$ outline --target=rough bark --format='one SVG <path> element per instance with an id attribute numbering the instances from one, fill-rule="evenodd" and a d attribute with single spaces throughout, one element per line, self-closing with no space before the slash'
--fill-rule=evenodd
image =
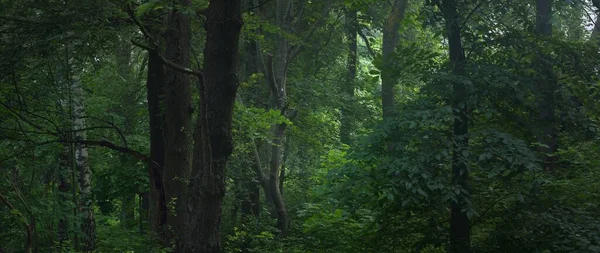
<path id="1" fill-rule="evenodd" d="M 355 81 L 357 69 L 357 37 L 359 26 L 356 9 L 349 9 L 346 13 L 346 21 L 348 42 L 347 79 L 342 88 L 343 100 L 341 111 L 340 141 L 345 144 L 349 145 L 351 144 L 352 122 L 351 113 L 354 100 Z"/>
<path id="2" fill-rule="evenodd" d="M 192 140 L 193 134 L 191 122 L 192 107 L 191 102 L 191 92 L 188 74 L 167 67 L 166 76 L 165 113 L 164 129 L 165 157 L 163 175 L 165 198 L 167 205 L 168 238 L 174 238 L 177 249 L 181 248 L 184 236 L 183 231 L 186 211 L 185 202 L 188 182 L 192 164 Z M 190 42 L 191 36 L 190 17 L 182 12 L 182 7 L 171 9 L 167 19 L 166 46 L 165 59 L 186 68 L 190 65 Z M 191 0 L 181 0 L 177 3 L 182 6 L 191 6 Z"/>
<path id="3" fill-rule="evenodd" d="M 544 54 L 539 54 L 534 63 L 537 69 L 537 75 L 535 78 L 535 87 L 540 96 L 538 102 L 539 116 L 541 120 L 540 130 L 538 134 L 538 140 L 542 145 L 538 150 L 541 154 L 541 158 L 545 171 L 553 171 L 557 165 L 557 158 L 555 154 L 558 148 L 557 123 L 555 108 L 555 93 L 558 85 L 553 73 L 551 60 Z M 535 34 L 542 39 L 548 38 L 552 36 L 552 27 L 551 20 L 553 0 L 537 0 L 536 9 Z"/>
<path id="4" fill-rule="evenodd" d="M 163 234 L 163 228 L 167 221 L 167 209 L 163 181 L 163 173 L 165 150 L 165 145 L 163 135 L 164 114 L 161 108 L 163 108 L 165 92 L 165 76 L 163 64 L 157 51 L 150 51 L 148 59 L 148 75 L 146 83 L 149 118 L 150 138 L 150 158 L 148 165 L 150 184 L 150 200 L 149 213 L 150 223 L 153 231 L 159 234 Z"/>
<path id="5" fill-rule="evenodd" d="M 452 89 L 453 93 L 452 104 L 455 118 L 453 124 L 453 144 L 452 165 L 452 184 L 466 190 L 466 193 L 461 192 L 456 201 L 451 204 L 450 231 L 450 252 L 455 253 L 467 253 L 472 252 L 471 245 L 471 239 L 470 222 L 467 213 L 462 210 L 466 207 L 470 192 L 469 181 L 469 170 L 466 160 L 466 152 L 468 152 L 468 112 L 467 101 L 468 97 L 467 88 L 462 80 L 454 80 Z M 442 0 L 441 8 L 445 20 L 449 49 L 450 63 L 452 71 L 456 78 L 459 79 L 465 75 L 466 59 L 462 45 L 460 21 L 455 0 Z"/>
<path id="6" fill-rule="evenodd" d="M 382 97 L 382 101 L 383 119 L 386 120 L 393 118 L 395 111 L 395 90 L 396 80 L 393 73 L 396 70 L 389 68 L 392 57 L 399 39 L 398 29 L 400 28 L 400 23 L 403 18 L 408 4 L 408 0 L 395 0 L 393 3 L 392 9 L 385 21 L 385 25 L 383 31 L 382 54 L 383 60 L 383 67 L 381 71 L 382 87 L 381 95 Z"/>
<path id="7" fill-rule="evenodd" d="M 231 128 L 234 104 L 238 87 L 237 66 L 238 41 L 242 25 L 241 14 L 241 0 L 212 0 L 206 12 L 206 43 L 204 51 L 204 69 L 203 78 L 200 82 L 200 90 L 201 106 L 199 110 L 201 138 L 201 152 L 194 152 L 202 154 L 201 161 L 202 166 L 192 178 L 190 188 L 190 197 L 187 204 L 188 212 L 184 252 L 199 252 L 212 253 L 223 252 L 220 234 L 222 203 L 225 193 L 225 182 L 226 164 L 233 150 L 233 144 Z"/>
<path id="8" fill-rule="evenodd" d="M 82 249 L 85 251 L 92 251 L 95 247 L 96 236 L 94 212 L 92 197 L 91 193 L 92 187 L 92 172 L 88 162 L 89 155 L 86 145 L 79 143 L 75 143 L 75 159 L 78 173 L 79 205 L 79 212 L 82 218 L 81 225 L 82 239 L 81 237 Z M 75 140 L 86 140 L 86 135 L 85 131 L 77 131 L 86 127 L 85 118 L 84 95 L 83 88 L 80 80 L 76 78 L 72 81 L 71 87 L 73 94 L 73 129 L 76 131 L 75 136 Z"/>

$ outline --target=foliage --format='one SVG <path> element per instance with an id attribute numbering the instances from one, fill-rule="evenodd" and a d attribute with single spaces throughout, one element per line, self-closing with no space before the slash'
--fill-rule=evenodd
<path id="1" fill-rule="evenodd" d="M 481 1 L 456 1 L 465 60 L 464 75 L 455 75 L 448 50 L 447 24 L 436 1 L 410 1 L 399 27 L 399 42 L 386 65 L 380 53 L 391 0 L 276 1 L 244 1 L 242 33 L 237 65 L 240 82 L 234 109 L 232 132 L 235 148 L 227 163 L 227 188 L 222 209 L 222 242 L 225 252 L 448 252 L 451 232 L 449 220 L 451 205 L 458 202 L 468 218 L 473 252 L 600 252 L 600 161 L 599 122 L 600 46 L 589 25 L 598 17 L 598 7 L 587 1 L 553 1 L 552 36 L 535 35 L 536 11 L 531 2 Z M 205 42 L 206 9 L 210 1 L 194 0 L 189 8 L 170 0 L 118 1 L 109 0 L 61 1 L 0 0 L 0 149 L 0 252 L 80 252 L 82 234 L 82 206 L 75 143 L 87 140 L 97 239 L 96 252 L 176 252 L 146 216 L 157 204 L 149 203 L 153 175 L 147 161 L 152 146 L 149 106 L 154 102 L 147 87 L 149 51 L 130 45 L 151 43 L 134 19 L 149 29 L 164 54 L 163 34 L 168 36 L 166 14 L 170 11 L 186 14 L 192 21 L 191 66 L 200 70 Z M 271 57 L 285 56 L 285 108 L 273 108 L 268 77 Z M 291 227 L 285 237 L 276 227 L 277 211 L 264 183 L 277 176 Z M 388 72 L 395 81 L 395 116 L 382 121 L 380 73 Z M 461 108 L 468 108 L 468 135 L 456 136 L 454 129 Z M 84 104 L 86 129 L 74 129 L 76 95 Z M 454 181 L 453 162 L 467 163 L 468 184 L 462 185 Z M 273 144 L 281 140 L 280 175 L 271 175 Z M 191 78 L 194 102 L 191 109 L 195 121 L 199 107 L 196 80 Z M 353 70 L 349 42 L 357 36 L 357 67 Z M 545 137 L 554 138 L 558 144 L 557 152 L 546 154 Z M 357 31 L 350 29 L 350 12 L 357 11 Z M 543 113 L 549 103 L 553 109 L 553 121 L 547 121 Z M 287 126 L 283 139 L 276 140 L 276 126 Z M 468 148 L 457 153 L 458 140 L 468 140 Z M 73 93 L 74 82 L 81 82 L 84 94 Z M 555 169 L 547 170 L 546 155 L 554 160 Z M 454 90 L 459 84 L 467 88 L 461 98 Z M 341 141 L 342 129 L 349 129 L 350 140 Z M 543 136 L 548 126 L 555 128 L 555 136 Z M 85 133 L 85 140 L 74 140 L 78 133 Z M 297 111 L 297 117 L 289 118 L 286 112 Z M 159 112 L 165 112 L 165 105 L 159 103 Z M 133 20 L 126 11 L 134 9 Z"/>

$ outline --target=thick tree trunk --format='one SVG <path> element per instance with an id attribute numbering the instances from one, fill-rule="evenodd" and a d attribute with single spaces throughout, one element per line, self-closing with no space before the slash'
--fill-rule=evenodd
<path id="1" fill-rule="evenodd" d="M 288 216 L 287 211 L 280 187 L 280 175 L 279 171 L 281 166 L 281 159 L 282 151 L 281 153 L 282 140 L 284 136 L 286 125 L 284 124 L 278 124 L 275 129 L 275 137 L 273 140 L 271 147 L 271 157 L 269 177 L 269 187 L 272 199 L 276 209 L 277 217 L 277 227 L 280 231 L 280 236 L 285 237 L 288 231 Z"/>
<path id="2" fill-rule="evenodd" d="M 408 0 L 395 0 L 393 3 L 392 9 L 386 20 L 383 32 L 382 53 L 383 61 L 384 63 L 381 71 L 382 87 L 381 95 L 382 97 L 383 120 L 390 120 L 395 114 L 395 86 L 397 81 L 394 76 L 393 72 L 397 70 L 387 67 L 392 65 L 388 62 L 390 62 L 398 42 L 399 38 L 398 30 L 400 27 L 400 23 L 404 16 L 408 4 Z M 388 145 L 391 150 L 392 146 Z"/>
<path id="3" fill-rule="evenodd" d="M 354 100 L 355 81 L 357 70 L 357 37 L 359 26 L 356 9 L 349 9 L 346 13 L 346 25 L 348 30 L 347 37 L 348 35 L 348 40 L 347 79 L 345 85 L 342 86 L 343 100 L 344 101 L 341 110 L 340 141 L 345 144 L 350 145 L 352 140 L 351 135 L 353 130 L 352 125 L 352 118 L 350 117 Z"/>
<path id="4" fill-rule="evenodd" d="M 176 70 L 171 68 L 167 68 L 166 75 L 165 116 L 164 126 L 165 158 L 163 176 L 165 199 L 167 203 L 167 220 L 169 237 L 174 237 L 177 249 L 181 249 L 184 237 L 183 232 L 186 210 L 185 202 L 188 182 L 192 164 L 192 139 L 193 133 L 191 121 L 192 106 L 191 101 L 191 92 L 188 74 Z M 171 10 L 168 16 L 166 39 L 166 58 L 182 67 L 189 67 L 190 61 L 190 42 L 191 36 L 190 17 L 186 14 L 182 13 L 183 7 L 179 7 Z M 191 0 L 180 0 L 178 4 L 188 8 L 191 4 Z"/>
<path id="5" fill-rule="evenodd" d="M 164 68 L 158 52 L 150 50 L 148 60 L 148 76 L 146 81 L 150 131 L 150 160 L 148 166 L 150 183 L 149 208 L 149 213 L 150 223 L 153 231 L 160 235 L 163 235 L 163 228 L 167 221 L 167 208 L 164 190 L 163 179 L 163 173 L 165 150 L 165 146 L 163 136 L 164 115 L 161 108 L 163 108 L 165 92 L 164 90 L 165 80 Z"/>
<path id="6" fill-rule="evenodd" d="M 199 172 L 191 178 L 190 195 L 187 205 L 189 213 L 187 217 L 187 225 L 184 252 L 223 253 L 220 234 L 222 204 L 225 193 L 225 184 L 226 164 L 233 150 L 233 144 L 231 128 L 233 113 L 233 108 L 239 83 L 237 75 L 237 58 L 240 32 L 242 27 L 241 12 L 241 0 L 212 0 L 207 10 L 205 26 L 206 32 L 206 43 L 204 51 L 204 75 L 200 87 L 201 107 L 199 111 L 201 137 L 201 146 L 202 152 L 194 152 L 202 155 L 201 161 L 202 167 L 193 169 Z"/>
<path id="7" fill-rule="evenodd" d="M 452 183 L 467 191 L 465 193 L 461 192 L 456 201 L 451 204 L 450 232 L 450 252 L 455 253 L 467 253 L 472 252 L 471 247 L 471 240 L 470 221 L 467 215 L 463 210 L 466 205 L 470 194 L 469 179 L 469 170 L 466 160 L 466 152 L 468 152 L 468 112 L 467 103 L 468 95 L 467 88 L 463 82 L 456 80 L 453 84 L 453 90 L 452 107 L 454 112 L 453 135 L 454 141 L 452 161 Z M 453 74 L 460 78 L 465 75 L 466 59 L 462 45 L 460 21 L 455 0 L 443 0 L 441 8 L 446 24 L 447 35 L 449 47 L 450 62 Z"/>
<path id="8" fill-rule="evenodd" d="M 382 51 L 383 65 L 381 72 L 382 88 L 381 92 L 383 117 L 384 123 L 394 118 L 396 114 L 395 93 L 395 87 L 397 83 L 397 78 L 394 72 L 398 71 L 388 66 L 392 66 L 393 55 L 399 39 L 398 29 L 403 18 L 408 4 L 408 0 L 395 0 L 393 3 L 392 9 L 387 18 L 385 24 L 383 31 Z M 388 151 L 392 151 L 395 149 L 397 137 L 396 138 L 397 133 L 391 133 L 390 140 L 387 144 Z"/>
<path id="9" fill-rule="evenodd" d="M 81 224 L 82 238 L 82 249 L 85 251 L 92 251 L 95 247 L 96 234 L 95 227 L 95 223 L 93 203 L 91 194 L 92 186 L 92 173 L 88 161 L 89 154 L 86 145 L 77 143 L 79 144 L 75 144 L 75 158 L 78 174 L 78 178 L 79 198 L 80 202 L 79 207 L 80 214 L 82 218 Z M 85 129 L 85 118 L 84 95 L 83 88 L 80 80 L 74 79 L 72 83 L 73 99 L 73 127 L 75 131 L 75 140 L 86 140 L 86 133 L 81 129 Z"/>
<path id="10" fill-rule="evenodd" d="M 555 155 L 558 148 L 557 123 L 555 109 L 555 93 L 558 85 L 553 73 L 551 60 L 549 60 L 547 55 L 542 54 L 534 61 L 537 68 L 537 75 L 535 79 L 535 86 L 540 96 L 538 101 L 539 115 L 541 121 L 540 130 L 538 136 L 538 140 L 543 146 L 538 149 L 541 154 L 544 169 L 548 171 L 552 171 L 556 168 L 558 159 Z M 552 27 L 551 20 L 553 0 L 537 0 L 536 9 L 536 15 L 535 34 L 541 38 L 547 38 L 552 36 Z"/>

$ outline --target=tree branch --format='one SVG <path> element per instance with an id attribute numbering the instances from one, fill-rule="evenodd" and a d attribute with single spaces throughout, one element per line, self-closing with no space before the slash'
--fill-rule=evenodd
<path id="1" fill-rule="evenodd" d="M 372 57 L 375 58 L 376 56 L 376 55 L 373 50 L 368 39 L 364 33 L 363 33 L 361 29 L 358 29 L 358 34 L 364 41 L 366 45 L 367 49 L 367 50 Z"/>
<path id="2" fill-rule="evenodd" d="M 136 18 L 131 6 L 129 6 L 127 11 L 129 15 L 131 20 L 137 25 L 144 36 L 150 42 L 150 46 L 145 45 L 136 41 L 132 39 L 131 42 L 132 44 L 144 49 L 148 51 L 156 52 L 164 64 L 173 69 L 184 73 L 198 76 L 202 78 L 202 71 L 196 70 L 186 67 L 184 67 L 167 59 L 159 52 L 158 45 L 156 41 L 142 23 Z"/>
<path id="3" fill-rule="evenodd" d="M 201 71 L 192 69 L 187 67 L 184 67 L 165 58 L 162 54 L 158 53 L 157 53 L 163 63 L 167 66 L 177 71 L 185 73 L 202 77 L 203 75 Z M 130 40 L 132 44 L 149 51 L 157 52 L 157 48 L 152 48 L 148 46 L 138 42 L 134 40 Z"/>
<path id="4" fill-rule="evenodd" d="M 279 92 L 278 91 L 279 89 L 274 76 L 273 63 L 273 55 L 268 53 L 267 58 L 267 64 L 266 68 L 267 72 L 267 79 L 271 93 L 277 96 Z"/>
<path id="5" fill-rule="evenodd" d="M 142 161 L 147 162 L 151 160 L 148 156 L 140 152 L 126 147 L 120 146 L 106 140 L 95 141 L 93 140 L 72 140 L 60 139 L 52 142 L 64 143 L 83 144 L 83 145 L 104 147 L 112 150 L 131 155 L 141 160 Z"/>

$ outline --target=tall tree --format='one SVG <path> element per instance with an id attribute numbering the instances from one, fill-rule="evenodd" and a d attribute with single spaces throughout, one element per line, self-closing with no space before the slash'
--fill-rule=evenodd
<path id="1" fill-rule="evenodd" d="M 539 142 L 543 145 L 539 149 L 545 169 L 551 171 L 555 169 L 557 165 L 557 158 L 555 157 L 558 146 L 557 126 L 555 93 L 558 89 L 558 85 L 553 72 L 552 62 L 547 54 L 541 53 L 535 57 L 534 61 L 537 68 L 537 72 L 535 78 L 535 87 L 539 93 L 538 104 L 539 116 L 541 120 L 540 130 L 537 137 Z M 553 0 L 536 0 L 535 35 L 544 40 L 549 39 L 552 35 L 552 10 Z"/>
<path id="2" fill-rule="evenodd" d="M 199 77 L 201 106 L 198 111 L 199 123 L 198 127 L 202 138 L 194 140 L 203 144 L 195 146 L 202 150 L 193 152 L 203 157 L 195 159 L 199 168 L 194 168 L 195 173 L 191 179 L 190 196 L 187 206 L 189 212 L 186 231 L 184 252 L 197 252 L 216 253 L 223 252 L 220 231 L 223 201 L 226 187 L 226 167 L 229 157 L 233 151 L 232 126 L 233 108 L 239 83 L 237 75 L 237 62 L 240 32 L 242 27 L 241 8 L 241 0 L 211 0 L 206 12 L 206 42 L 204 50 L 204 68 L 203 75 Z"/>
<path id="3" fill-rule="evenodd" d="M 163 131 L 164 117 L 163 108 L 165 92 L 164 89 L 164 80 L 165 76 L 163 63 L 158 52 L 154 50 L 148 52 L 148 74 L 146 82 L 149 120 L 150 138 L 150 152 L 148 165 L 150 186 L 150 204 L 149 213 L 150 223 L 155 233 L 163 234 L 163 230 L 167 220 L 167 205 L 165 197 L 163 175 L 165 151 L 165 145 L 163 137 Z"/>
<path id="4" fill-rule="evenodd" d="M 341 89 L 344 97 L 341 112 L 340 141 L 345 144 L 351 145 L 352 119 L 350 116 L 354 99 L 355 83 L 356 81 L 358 57 L 357 52 L 357 37 L 359 28 L 359 24 L 357 14 L 357 10 L 351 5 L 346 11 L 346 21 L 348 45 L 347 72 L 347 80 Z"/>
<path id="5" fill-rule="evenodd" d="M 58 222 L 57 241 L 59 244 L 59 246 L 62 250 L 64 245 L 69 239 L 69 227 L 71 218 L 70 197 L 69 199 L 71 188 L 70 178 L 71 172 L 69 164 L 71 160 L 71 151 L 70 144 L 66 144 L 68 145 L 63 145 L 63 150 L 59 156 L 58 181 L 58 193 L 59 210 L 60 216 Z"/>
<path id="6" fill-rule="evenodd" d="M 382 100 L 383 119 L 388 120 L 392 118 L 395 113 L 395 86 L 397 81 L 394 69 L 390 67 L 391 65 L 392 57 L 399 39 L 399 33 L 400 23 L 404 17 L 405 12 L 408 5 L 408 0 L 395 0 L 392 4 L 392 8 L 385 21 L 383 32 L 382 53 L 383 63 L 383 67 L 381 72 L 382 86 L 381 94 Z"/>
<path id="7" fill-rule="evenodd" d="M 75 158 L 78 174 L 79 204 L 80 214 L 82 218 L 81 222 L 82 242 L 82 249 L 89 252 L 95 248 L 96 236 L 94 209 L 92 195 L 92 172 L 89 163 L 89 154 L 86 146 L 82 141 L 86 140 L 86 129 L 84 98 L 84 90 L 81 82 L 77 77 L 73 77 L 71 86 L 73 97 L 73 129 L 75 132 Z"/>
<path id="8" fill-rule="evenodd" d="M 290 0 L 277 0 L 275 3 L 275 23 L 280 30 L 280 32 L 274 36 L 275 42 L 275 50 L 274 54 L 268 56 L 265 70 L 265 75 L 270 92 L 269 105 L 271 109 L 279 111 L 281 115 L 292 121 L 297 115 L 298 111 L 289 107 L 287 90 L 288 72 L 290 64 L 302 49 L 302 43 L 306 42 L 313 36 L 315 32 L 325 21 L 334 1 L 328 1 L 324 2 L 321 10 L 321 16 L 310 27 L 304 27 L 299 24 L 297 28 L 294 24 L 298 24 L 297 20 L 303 20 L 304 18 L 306 5 L 311 2 L 305 0 L 297 2 Z M 283 156 L 283 141 L 285 137 L 287 127 L 287 123 L 284 122 L 273 125 L 273 137 L 271 141 L 268 180 L 268 189 L 264 191 L 270 193 L 275 208 L 277 219 L 277 227 L 280 231 L 282 237 L 288 233 L 288 215 L 283 196 L 280 187 L 281 183 L 280 179 L 281 173 L 280 174 Z M 288 34 L 298 33 L 301 31 L 306 32 L 301 43 L 295 44 L 290 41 Z M 264 59 L 261 55 L 258 59 Z"/>
<path id="9" fill-rule="evenodd" d="M 130 88 L 132 83 L 131 76 L 131 61 L 132 47 L 130 42 L 128 31 L 124 31 L 121 35 L 118 42 L 118 46 L 115 53 L 116 58 L 118 74 L 124 85 L 127 92 L 132 92 Z M 120 222 L 122 226 L 127 227 L 132 226 L 134 221 L 135 199 L 135 192 L 130 189 L 127 189 L 122 192 L 122 201 Z M 134 108 L 136 101 L 130 96 L 126 96 L 121 104 L 121 114 L 124 119 L 123 129 L 122 133 L 125 135 L 129 135 L 133 134 Z M 126 154 L 121 154 L 119 159 L 121 167 L 123 171 L 131 171 L 137 162 L 134 158 Z M 130 185 L 132 184 L 131 180 L 126 181 L 130 181 Z"/>
<path id="10" fill-rule="evenodd" d="M 187 195 L 187 183 L 191 172 L 192 160 L 192 141 L 193 131 L 191 121 L 192 108 L 190 82 L 188 74 L 174 69 L 167 69 L 165 79 L 166 83 L 164 132 L 165 150 L 163 178 L 165 197 L 167 204 L 167 218 L 168 230 L 173 233 L 178 249 L 182 247 L 183 234 L 186 210 L 185 199 Z M 190 49 L 191 31 L 189 15 L 184 13 L 185 8 L 190 8 L 191 0 L 181 0 L 176 2 L 177 7 L 171 9 L 167 17 L 166 46 L 165 59 L 183 67 L 189 67 L 190 61 Z"/>
<path id="11" fill-rule="evenodd" d="M 450 232 L 450 252 L 457 253 L 467 253 L 472 252 L 471 245 L 471 232 L 470 221 L 465 209 L 467 206 L 470 192 L 469 179 L 469 168 L 467 163 L 468 143 L 468 134 L 469 122 L 467 101 L 468 99 L 468 89 L 464 77 L 466 74 L 466 58 L 462 44 L 461 33 L 461 20 L 457 10 L 458 6 L 455 0 L 442 0 L 441 5 L 442 14 L 445 20 L 445 25 L 449 48 L 449 56 L 451 70 L 455 77 L 452 83 L 452 107 L 454 116 L 453 129 L 452 179 L 452 183 L 460 188 L 461 192 L 457 198 L 451 205 Z"/>
<path id="12" fill-rule="evenodd" d="M 251 159 L 251 165 L 254 169 L 243 174 L 247 176 L 241 179 L 243 188 L 241 208 L 242 222 L 244 223 L 248 220 L 247 217 L 250 216 L 258 217 L 260 213 L 260 183 L 265 184 L 265 180 L 260 162 L 260 156 L 259 160 Z M 245 77 L 246 79 L 250 78 L 255 74 L 262 73 L 263 63 L 259 58 L 260 52 L 259 54 L 260 47 L 259 42 L 254 38 L 248 38 L 244 46 L 246 50 Z M 246 8 L 250 9 L 258 6 L 258 2 L 255 0 L 246 0 Z M 254 158 L 254 152 L 257 151 L 257 147 L 253 140 L 249 156 Z M 253 15 L 259 15 L 259 10 L 258 8 L 253 11 Z M 251 33 L 257 34 L 259 32 L 255 30 L 251 30 Z M 240 98 L 240 103 L 242 103 Z"/>

